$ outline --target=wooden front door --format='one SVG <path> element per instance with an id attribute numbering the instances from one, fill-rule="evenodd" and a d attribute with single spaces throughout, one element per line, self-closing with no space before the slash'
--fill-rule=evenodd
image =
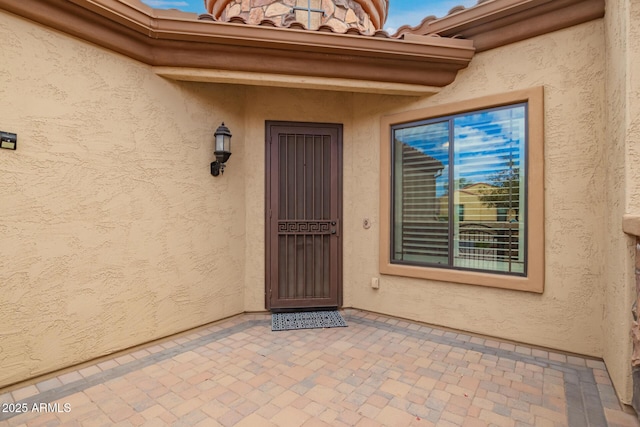
<path id="1" fill-rule="evenodd" d="M 283 309 L 337 307 L 341 305 L 342 259 L 341 221 L 342 211 L 342 125 L 286 122 L 266 122 L 266 305 L 268 309 Z"/>

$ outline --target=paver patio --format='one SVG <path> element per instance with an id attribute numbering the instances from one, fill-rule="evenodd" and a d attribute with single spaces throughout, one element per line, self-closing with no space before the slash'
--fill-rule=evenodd
<path id="1" fill-rule="evenodd" d="M 271 332 L 269 314 L 245 314 L 128 352 L 9 391 L 0 392 L 0 425 L 17 426 L 141 426 L 272 426 L 498 426 L 513 427 L 528 426 L 615 427 L 640 426 L 634 415 L 625 412 L 617 400 L 604 364 L 599 361 L 456 332 L 380 315 L 349 309 L 342 312 L 349 327 Z M 7 412 L 15 408 L 26 409 L 26 413 Z"/>

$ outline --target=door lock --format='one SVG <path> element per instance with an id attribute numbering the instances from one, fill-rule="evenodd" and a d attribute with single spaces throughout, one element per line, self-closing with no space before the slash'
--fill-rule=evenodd
<path id="1" fill-rule="evenodd" d="M 339 221 L 337 220 L 331 220 L 330 223 L 331 225 L 330 230 L 330 234 L 332 235 L 339 236 L 339 224 L 338 226 Z"/>

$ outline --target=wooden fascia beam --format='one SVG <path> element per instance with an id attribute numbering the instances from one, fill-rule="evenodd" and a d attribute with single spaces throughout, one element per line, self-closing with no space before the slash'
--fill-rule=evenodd
<path id="1" fill-rule="evenodd" d="M 137 1 L 98 0 L 0 0 L 0 8 L 15 14 L 112 50 L 153 66 L 194 67 L 280 74 L 372 80 L 441 87 L 453 81 L 458 70 L 467 66 L 474 54 L 473 42 L 436 37 L 415 37 L 404 40 L 266 27 L 198 20 L 196 15 L 177 11 L 163 11 L 152 9 Z"/>

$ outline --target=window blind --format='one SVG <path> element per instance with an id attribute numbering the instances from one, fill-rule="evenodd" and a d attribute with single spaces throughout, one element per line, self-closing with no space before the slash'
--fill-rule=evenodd
<path id="1" fill-rule="evenodd" d="M 525 186 L 526 158 L 526 103 L 442 118 L 436 120 L 393 127 L 393 194 L 392 261 L 422 265 L 429 265 L 519 274 L 525 274 L 524 238 L 526 238 L 525 217 L 526 190 Z"/>

